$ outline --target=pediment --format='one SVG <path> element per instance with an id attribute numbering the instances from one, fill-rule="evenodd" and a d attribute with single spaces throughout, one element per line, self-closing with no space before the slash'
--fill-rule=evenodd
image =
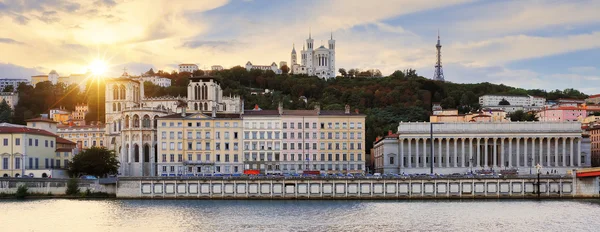
<path id="1" fill-rule="evenodd" d="M 212 117 L 208 115 L 201 113 L 197 113 L 190 115 L 185 118 L 192 119 L 212 119 Z"/>

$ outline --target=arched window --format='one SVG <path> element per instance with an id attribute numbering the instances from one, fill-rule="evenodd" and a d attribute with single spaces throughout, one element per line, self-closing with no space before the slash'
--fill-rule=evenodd
<path id="1" fill-rule="evenodd" d="M 197 111 L 198 111 L 198 103 L 194 103 L 194 110 Z"/>
<path id="2" fill-rule="evenodd" d="M 134 162 L 140 162 L 139 145 L 136 144 L 134 147 Z"/>
<path id="3" fill-rule="evenodd" d="M 118 85 L 114 85 L 113 88 L 113 100 L 119 100 L 119 87 Z"/>
<path id="4" fill-rule="evenodd" d="M 150 147 L 147 143 L 146 145 L 145 143 L 143 151 L 143 156 L 144 158 L 143 162 L 150 162 Z"/>
<path id="5" fill-rule="evenodd" d="M 128 143 L 125 147 L 125 151 L 124 154 L 126 162 L 128 163 L 130 162 L 129 153 L 129 146 Z"/>
<path id="6" fill-rule="evenodd" d="M 156 129 L 158 125 L 158 116 L 155 116 L 153 122 L 154 120 L 154 128 Z"/>
<path id="7" fill-rule="evenodd" d="M 133 127 L 135 128 L 139 128 L 140 124 L 140 119 L 138 115 L 134 115 L 133 118 Z"/>
<path id="8" fill-rule="evenodd" d="M 117 124 L 116 121 L 113 125 L 113 132 L 117 132 Z"/>
<path id="9" fill-rule="evenodd" d="M 208 97 L 208 89 L 206 85 L 204 84 L 202 87 L 202 99 L 206 100 L 208 99 L 207 95 Z"/>
<path id="10" fill-rule="evenodd" d="M 207 111 L 208 111 L 208 107 L 207 103 L 204 103 L 204 110 Z"/>
<path id="11" fill-rule="evenodd" d="M 121 113 L 121 103 L 118 103 L 117 107 L 118 106 L 117 108 L 119 113 L 120 111 Z"/>
<path id="12" fill-rule="evenodd" d="M 126 90 L 124 85 L 121 85 L 119 88 L 120 92 L 119 96 L 122 100 L 126 99 Z"/>
<path id="13" fill-rule="evenodd" d="M 223 107 L 223 111 L 224 111 L 228 110 L 226 108 L 226 104 L 224 104 Z"/>
<path id="14" fill-rule="evenodd" d="M 150 128 L 151 126 L 151 121 L 149 116 L 147 115 L 145 115 L 143 116 L 142 127 L 146 128 Z"/>
<path id="15" fill-rule="evenodd" d="M 130 118 L 128 114 L 125 118 L 125 128 L 129 128 L 130 124 Z"/>
<path id="16" fill-rule="evenodd" d="M 194 94 L 194 98 L 195 100 L 199 100 L 199 89 L 197 85 L 196 84 L 193 88 L 194 92 L 193 90 Z"/>
<path id="17" fill-rule="evenodd" d="M 117 111 L 117 109 L 116 105 L 118 104 L 114 103 L 113 102 L 113 106 L 112 110 L 113 112 Z"/>

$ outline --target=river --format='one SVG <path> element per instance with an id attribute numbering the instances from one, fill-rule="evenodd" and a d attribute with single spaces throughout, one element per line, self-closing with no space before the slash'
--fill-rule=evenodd
<path id="1" fill-rule="evenodd" d="M 21 201 L 13 200 L 0 200 L 0 231 L 597 231 L 600 227 L 600 200 L 549 200 L 545 201 L 525 200 L 399 201 L 358 201 L 258 200 L 87 200 L 46 199 Z"/>

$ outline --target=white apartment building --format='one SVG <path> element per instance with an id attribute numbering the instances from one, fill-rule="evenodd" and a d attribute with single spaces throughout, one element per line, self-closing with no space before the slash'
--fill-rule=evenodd
<path id="1" fill-rule="evenodd" d="M 171 79 L 163 77 L 157 76 L 142 76 L 140 79 L 144 82 L 150 82 L 154 84 L 155 85 L 163 87 L 167 87 L 171 86 L 172 82 Z"/>
<path id="2" fill-rule="evenodd" d="M 497 110 L 502 110 L 508 113 L 511 113 L 518 110 L 528 111 L 541 109 L 545 105 L 546 99 L 542 97 L 532 96 L 528 95 L 528 96 L 501 95 L 500 95 L 484 95 L 479 98 L 479 103 L 483 108 L 487 108 Z M 509 102 L 509 105 L 501 105 L 499 104 L 503 99 Z"/>
<path id="3" fill-rule="evenodd" d="M 243 131 L 244 135 L 243 139 L 244 165 L 244 170 L 260 170 L 260 173 L 271 174 L 282 174 L 280 165 L 281 159 L 282 127 L 280 110 L 262 110 L 257 106 L 252 110 L 248 110 L 244 111 L 243 120 L 244 126 Z"/>
<path id="4" fill-rule="evenodd" d="M 2 78 L 4 79 L 0 79 L 0 91 L 2 91 L 5 87 L 9 86 L 13 86 L 14 87 L 14 91 L 16 91 L 17 87 L 21 84 L 19 83 L 24 83 L 29 85 L 32 83 L 28 80 L 24 79 L 12 79 Z"/>
<path id="5" fill-rule="evenodd" d="M 179 64 L 178 67 L 180 73 L 183 72 L 187 72 L 192 73 L 197 70 L 198 70 L 198 66 L 195 64 Z"/>

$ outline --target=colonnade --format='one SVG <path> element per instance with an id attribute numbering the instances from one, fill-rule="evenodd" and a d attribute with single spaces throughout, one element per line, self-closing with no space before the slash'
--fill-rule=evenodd
<path id="1" fill-rule="evenodd" d="M 433 147 L 434 167 L 443 168 L 471 167 L 476 168 L 507 168 L 530 167 L 540 164 L 544 167 L 565 167 L 582 166 L 581 149 L 581 137 L 528 137 L 519 136 L 515 137 L 434 137 Z M 403 168 L 425 168 L 430 167 L 431 139 L 426 137 L 416 138 L 401 138 L 399 145 L 399 160 L 398 167 Z"/>

